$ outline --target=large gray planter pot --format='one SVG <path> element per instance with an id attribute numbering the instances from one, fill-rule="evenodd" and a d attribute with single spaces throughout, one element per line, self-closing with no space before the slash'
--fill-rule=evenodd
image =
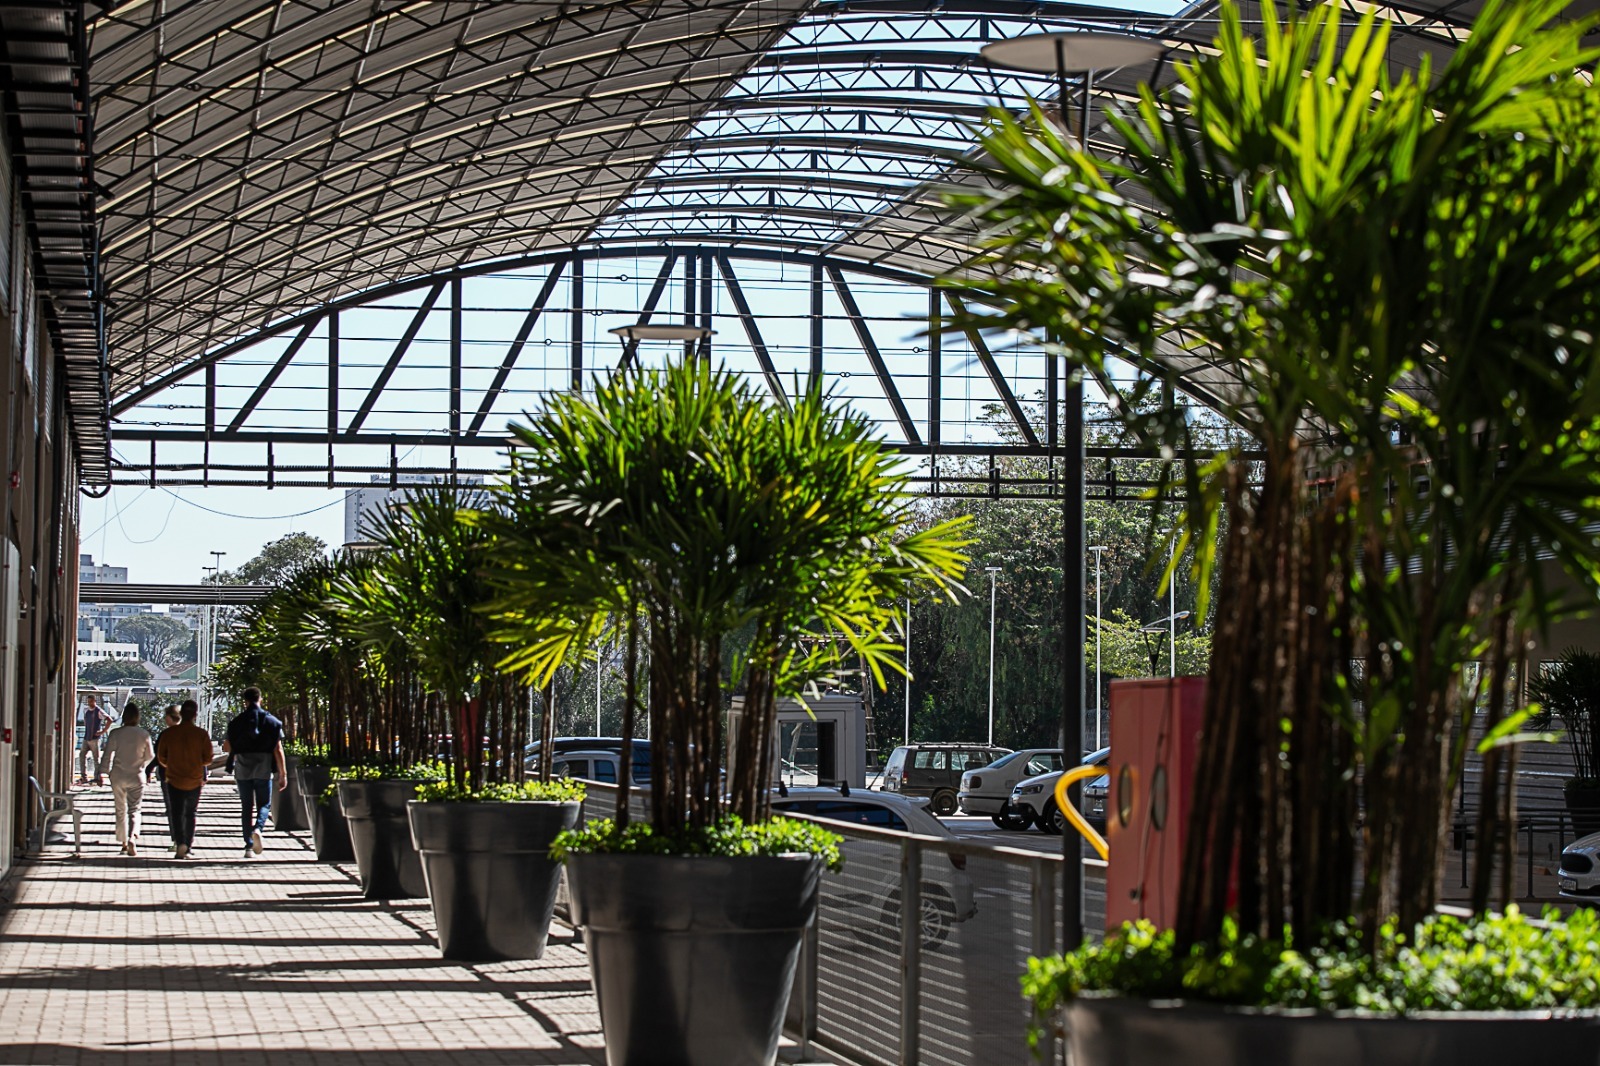
<path id="1" fill-rule="evenodd" d="M 1525 1061 L 1535 1047 L 1541 1061 L 1590 1065 L 1600 1064 L 1600 1015 L 1588 1013 L 1553 1017 L 1550 1012 L 1434 1013 L 1401 1017 L 1252 1010 L 1170 1001 L 1150 1001 L 1113 997 L 1083 997 L 1066 1006 L 1065 1019 L 1072 1062 L 1081 1066 L 1187 1066 L 1201 1062 L 1236 1066 L 1498 1066 Z"/>
<path id="2" fill-rule="evenodd" d="M 1578 786 L 1573 781 L 1568 781 L 1564 788 L 1565 803 L 1572 819 L 1575 836 L 1582 837 L 1600 831 L 1600 788 Z"/>
<path id="3" fill-rule="evenodd" d="M 347 822 L 337 801 L 322 802 L 321 797 L 331 782 L 329 768 L 319 765 L 300 765 L 296 772 L 303 811 L 312 833 L 315 856 L 320 861 L 336 863 L 354 861 Z"/>
<path id="4" fill-rule="evenodd" d="M 305 831 L 309 825 L 299 787 L 298 774 L 299 756 L 285 756 L 285 765 L 287 781 L 285 789 L 275 797 L 272 806 L 272 817 L 274 828 L 281 831 Z"/>
<path id="5" fill-rule="evenodd" d="M 349 827 L 349 833 L 364 899 L 420 898 L 428 894 L 419 856 L 412 842 L 406 804 L 415 797 L 418 782 L 414 780 L 347 780 L 338 782 L 339 803 Z"/>
<path id="6" fill-rule="evenodd" d="M 425 802 L 411 799 L 407 805 L 412 842 L 420 857 L 444 958 L 475 961 L 542 958 L 560 877 L 560 865 L 548 856 L 549 845 L 557 834 L 577 824 L 579 802 Z"/>
<path id="7" fill-rule="evenodd" d="M 821 861 L 812 856 L 731 857 L 588 854 L 569 857 L 567 869 L 574 921 L 584 932 L 605 1041 L 608 1066 L 677 1066 L 714 1063 L 720 1066 L 770 1066 L 774 1062 L 804 929 L 816 914 Z"/>

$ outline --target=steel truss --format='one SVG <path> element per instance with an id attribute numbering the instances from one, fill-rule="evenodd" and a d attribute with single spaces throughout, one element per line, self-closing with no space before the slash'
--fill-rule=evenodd
<path id="1" fill-rule="evenodd" d="M 880 421 L 886 437 L 919 462 L 918 481 L 930 494 L 995 496 L 1059 495 L 1060 415 L 1055 374 L 1040 353 L 994 352 L 982 337 L 925 331 L 928 322 L 949 312 L 960 296 L 939 292 L 916 275 L 824 257 L 706 246 L 633 248 L 604 246 L 453 272 L 383 289 L 299 316 L 163 376 L 117 403 L 115 483 L 149 485 L 370 486 L 374 480 L 398 485 L 408 475 L 488 477 L 501 471 L 507 421 L 554 389 L 583 390 L 621 366 L 660 359 L 674 350 L 619 343 L 604 330 L 611 323 L 684 321 L 718 330 L 713 357 L 757 382 L 781 403 L 812 379 Z M 1103 495 L 1124 496 L 1146 487 L 1127 466 L 1149 454 L 1108 446 L 1089 449 L 1102 467 L 1093 487 Z M 475 302 L 476 286 L 510 285 L 530 299 L 500 309 Z M 509 321 L 489 338 L 475 337 L 466 324 L 496 314 Z M 376 316 L 390 324 L 373 335 Z M 863 310 L 888 301 L 895 310 Z M 433 459 L 408 460 L 418 449 Z"/>
<path id="2" fill-rule="evenodd" d="M 119 413 L 251 338 L 266 338 L 396 284 L 433 289 L 433 303 L 461 310 L 452 286 L 486 262 L 506 270 L 544 254 L 592 263 L 569 248 L 712 247 L 728 255 L 818 262 L 829 291 L 852 292 L 836 274 L 875 271 L 930 277 L 954 268 L 971 252 L 973 234 L 934 195 L 970 142 L 970 123 L 988 108 L 1055 96 L 1054 80 L 989 68 L 977 55 L 983 42 L 1036 31 L 1117 26 L 1159 38 L 1168 50 L 1151 66 L 1095 74 L 1095 106 L 1131 101 L 1141 82 L 1167 83 L 1173 59 L 1205 52 L 1215 31 L 1215 5 L 1202 2 L 1175 16 L 1142 15 L 1049 0 L 669 0 L 572 5 L 554 0 L 468 0 L 446 5 L 361 5 L 329 0 L 128 0 L 107 4 L 90 24 L 103 264 L 113 299 L 111 385 Z M 1347 1 L 1392 21 L 1395 71 L 1448 56 L 1467 14 L 1447 0 Z M 882 400 L 907 448 L 951 454 L 937 430 L 884 384 Z M 1227 374 L 1191 354 L 1180 364 L 1201 399 L 1227 391 Z M 1054 419 L 1032 428 L 995 389 L 1023 448 L 1054 442 Z M 319 427 L 330 449 L 367 436 L 362 419 Z M 475 411 L 445 431 L 450 449 L 473 448 Z M 725 278 L 717 253 L 683 253 L 681 263 L 704 264 L 700 278 Z M 241 423 L 183 429 L 208 435 L 254 433 L 251 411 Z M 877 379 L 900 378 L 861 340 L 859 353 Z M 1101 128 L 1090 129 L 1092 150 L 1115 152 Z M 834 318 L 858 324 L 866 318 L 846 307 Z"/>

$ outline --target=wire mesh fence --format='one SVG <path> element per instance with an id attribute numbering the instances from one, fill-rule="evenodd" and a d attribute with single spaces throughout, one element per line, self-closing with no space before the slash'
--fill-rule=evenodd
<path id="1" fill-rule="evenodd" d="M 1028 1045 L 1029 1009 L 1018 984 L 1030 955 L 1059 950 L 1058 920 L 1063 859 L 1059 855 L 989 844 L 969 838 L 921 836 L 829 821 L 824 824 L 843 836 L 844 870 L 823 877 L 817 920 L 809 933 L 789 1007 L 787 1031 L 802 1047 L 868 1066 L 965 1066 L 978 1062 L 1008 1066 L 1058 1061 L 1059 1049 L 1044 1045 L 1037 1060 Z M 1102 865 L 1085 861 L 1085 927 L 1093 933 L 1104 927 L 1104 882 Z M 591 783 L 583 818 L 611 817 L 616 810 L 617 789 Z M 644 793 L 631 797 L 634 815 L 645 816 Z"/>

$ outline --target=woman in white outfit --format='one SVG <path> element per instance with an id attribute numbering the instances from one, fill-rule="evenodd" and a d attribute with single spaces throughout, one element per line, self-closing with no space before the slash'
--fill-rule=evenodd
<path id="1" fill-rule="evenodd" d="M 144 769 L 154 757 L 151 735 L 138 725 L 140 714 L 138 706 L 131 701 L 125 707 L 121 726 L 112 730 L 106 740 L 98 769 L 99 774 L 105 774 L 109 768 L 110 783 L 115 802 L 117 836 L 122 852 L 131 856 L 137 854 L 136 844 L 139 834 L 141 809 L 144 786 Z"/>

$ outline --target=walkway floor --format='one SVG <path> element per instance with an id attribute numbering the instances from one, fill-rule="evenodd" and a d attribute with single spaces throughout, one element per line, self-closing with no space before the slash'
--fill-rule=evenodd
<path id="1" fill-rule="evenodd" d="M 315 862 L 305 834 L 268 833 L 263 855 L 242 859 L 236 794 L 229 784 L 204 790 L 195 859 L 172 859 L 158 789 L 146 790 L 141 854 L 134 859 L 118 854 L 109 789 L 80 791 L 87 812 L 83 856 L 74 860 L 69 846 L 53 845 L 8 883 L 9 904 L 0 908 L 0 1064 L 246 1066 L 439 1066 L 443 1064 L 601 1064 L 604 1058 L 585 955 L 567 928 L 557 923 L 543 961 L 474 965 L 440 960 L 427 901 L 369 902 L 360 897 L 354 869 Z"/>

